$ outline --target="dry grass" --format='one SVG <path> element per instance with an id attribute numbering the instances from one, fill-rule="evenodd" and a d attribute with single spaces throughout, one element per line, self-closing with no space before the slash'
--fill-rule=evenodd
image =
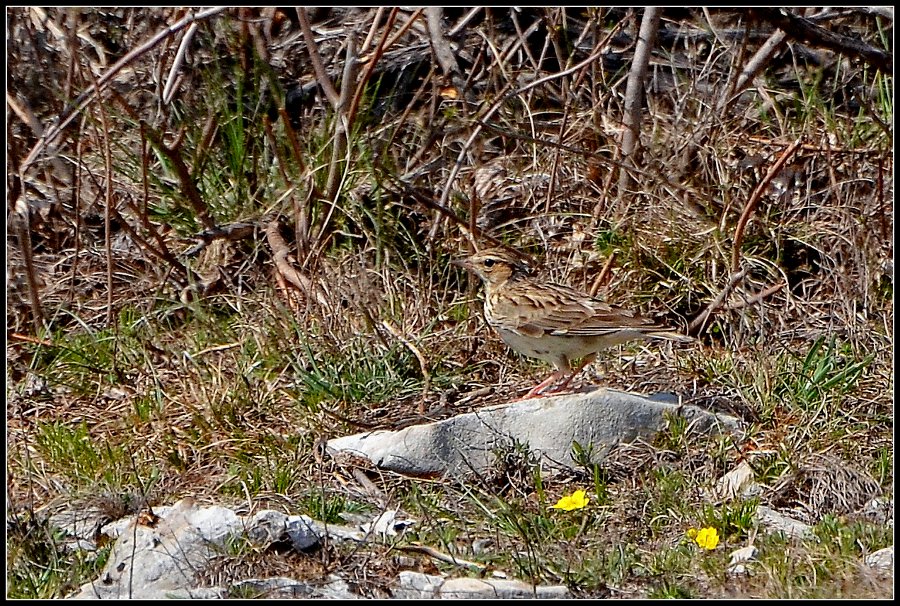
<path id="1" fill-rule="evenodd" d="M 8 538 L 8 586 L 16 597 L 61 597 L 102 561 L 57 550 L 45 517 L 52 511 L 127 494 L 160 505 L 187 495 L 244 509 L 271 507 L 315 517 L 402 507 L 421 522 L 409 538 L 536 582 L 566 583 L 578 596 L 892 597 L 889 580 L 859 566 L 861 556 L 892 541 L 884 524 L 850 518 L 867 500 L 893 486 L 893 151 L 892 78 L 862 59 L 791 41 L 767 60 L 757 80 L 736 95 L 733 80 L 772 30 L 762 12 L 667 9 L 651 64 L 639 169 L 630 169 L 631 190 L 619 191 L 619 130 L 630 50 L 642 13 L 621 9 L 484 9 L 454 39 L 462 72 L 446 76 L 432 55 L 428 31 L 407 12 L 341 8 L 312 15 L 315 46 L 336 92 L 357 110 L 344 128 L 326 94 L 307 85 L 316 73 L 294 14 L 235 8 L 199 21 L 181 68 L 170 77 L 185 27 L 151 47 L 143 44 L 187 14 L 183 9 L 9 9 L 8 233 L 7 298 L 7 520 L 23 531 Z M 496 473 L 467 483 L 414 481 L 367 471 L 379 494 L 359 489 L 352 469 L 320 456 L 321 440 L 366 428 L 394 428 L 446 416 L 511 398 L 546 370 L 509 353 L 480 320 L 475 287 L 447 261 L 467 251 L 473 241 L 499 240 L 536 256 L 547 275 L 683 327 L 693 326 L 698 345 L 676 350 L 628 345 L 601 360 L 604 385 L 643 392 L 675 392 L 686 401 L 740 416 L 750 427 L 744 444 L 715 442 L 673 426 L 658 442 L 621 451 L 604 468 L 547 478 L 524 451 L 499 452 Z M 314 554 L 236 553 L 218 563 L 208 578 L 231 579 L 241 571 L 306 577 L 332 571 L 359 582 L 361 595 L 382 596 L 399 568 L 435 571 L 435 563 L 375 545 L 346 552 L 334 548 Z M 744 504 L 710 503 L 703 490 L 748 456 L 756 462 L 762 502 L 814 523 L 819 541 L 788 541 L 758 532 Z M 819 21 L 878 49 L 889 44 L 892 22 L 849 10 Z M 701 554 L 683 539 L 686 528 L 704 523 L 732 529 L 718 550 Z M 755 541 L 762 553 L 751 577 L 726 578 L 727 552 Z M 575 486 L 590 488 L 593 505 L 578 516 L 552 516 L 546 507 Z M 364 61 L 354 75 L 343 71 L 350 36 Z M 754 198 L 754 190 L 782 155 L 787 166 Z M 110 73 L 109 86 L 73 101 Z M 602 57 L 571 70 L 603 47 Z M 448 24 L 465 13 L 447 9 Z M 288 243 L 283 257 L 273 232 Z"/>

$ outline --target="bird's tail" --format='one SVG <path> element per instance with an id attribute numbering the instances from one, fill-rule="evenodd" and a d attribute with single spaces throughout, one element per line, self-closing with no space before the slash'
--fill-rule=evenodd
<path id="1" fill-rule="evenodd" d="M 696 339 L 687 335 L 682 334 L 672 331 L 664 330 L 662 331 L 656 331 L 648 332 L 647 336 L 651 338 L 656 338 L 685 343 L 692 342 Z"/>

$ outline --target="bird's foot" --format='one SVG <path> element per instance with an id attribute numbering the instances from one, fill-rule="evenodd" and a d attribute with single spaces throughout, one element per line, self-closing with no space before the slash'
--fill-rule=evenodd
<path id="1" fill-rule="evenodd" d="M 562 377 L 564 373 L 556 372 L 549 377 L 534 387 L 524 396 L 512 401 L 521 401 L 535 398 L 544 395 L 544 390 Z M 554 389 L 547 393 L 555 393 Z"/>

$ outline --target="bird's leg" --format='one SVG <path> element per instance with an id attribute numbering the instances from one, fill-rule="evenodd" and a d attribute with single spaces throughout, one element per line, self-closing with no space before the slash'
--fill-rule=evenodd
<path id="1" fill-rule="evenodd" d="M 557 381 L 565 376 L 572 371 L 569 359 L 564 355 L 559 355 L 551 360 L 556 369 L 550 376 L 536 386 L 523 397 L 519 400 L 525 400 L 533 398 L 543 393 L 543 391 Z M 551 393 L 555 393 L 554 389 Z"/>
<path id="2" fill-rule="evenodd" d="M 565 370 L 558 370 L 552 374 L 546 379 L 537 385 L 519 400 L 527 400 L 538 396 L 546 388 L 567 374 Z"/>
<path id="3" fill-rule="evenodd" d="M 585 367 L 596 359 L 596 354 L 591 354 L 586 357 L 576 369 L 572 371 L 565 381 L 552 391 L 552 393 L 558 393 L 563 391 L 569 385 L 576 375 L 578 375 Z"/>

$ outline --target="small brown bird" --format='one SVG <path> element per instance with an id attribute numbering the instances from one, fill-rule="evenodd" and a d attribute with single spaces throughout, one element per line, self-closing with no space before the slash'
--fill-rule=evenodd
<path id="1" fill-rule="evenodd" d="M 626 309 L 615 307 L 589 295 L 567 286 L 540 281 L 530 276 L 530 269 L 510 253 L 500 248 L 491 248 L 454 263 L 478 275 L 485 284 L 484 312 L 487 323 L 494 328 L 509 347 L 521 354 L 551 362 L 557 369 L 552 375 L 532 389 L 523 399 L 534 398 L 555 382 L 568 376 L 552 393 L 563 391 L 581 370 L 595 359 L 598 351 L 630 340 L 655 338 L 685 342 L 693 340 Z M 572 361 L 583 357 L 581 364 L 573 370 Z"/>

